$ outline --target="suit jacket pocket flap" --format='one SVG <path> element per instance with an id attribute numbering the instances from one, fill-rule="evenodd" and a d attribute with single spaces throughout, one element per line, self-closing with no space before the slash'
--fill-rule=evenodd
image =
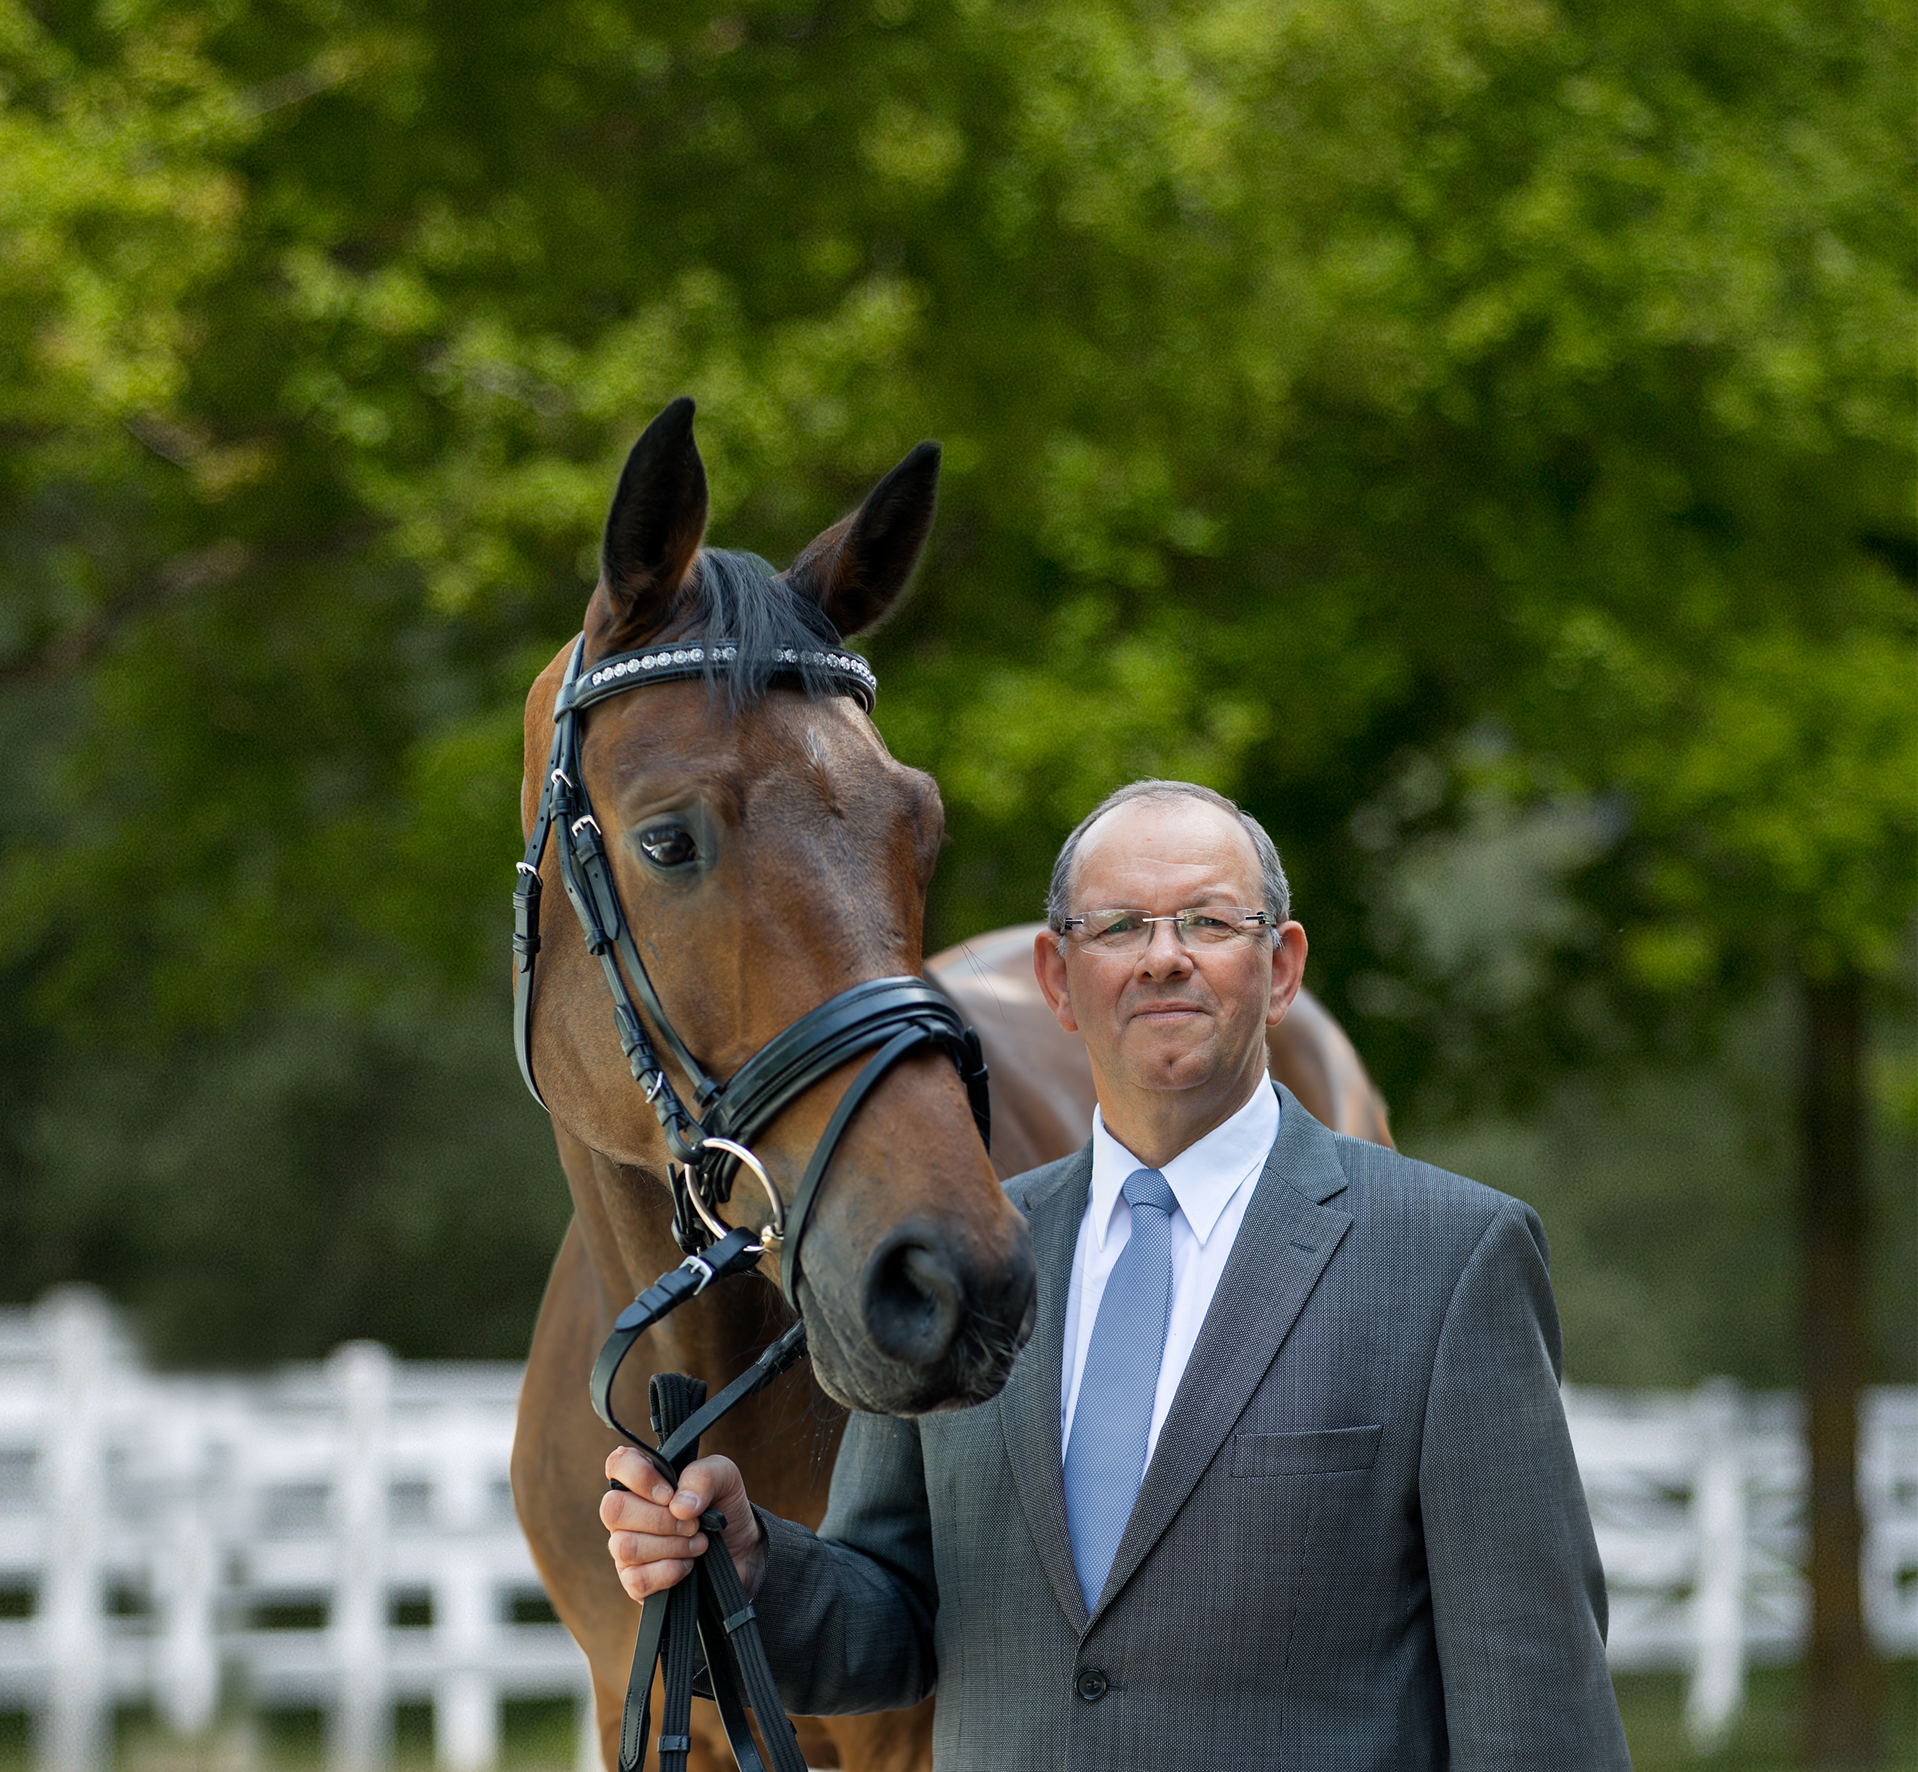
<path id="1" fill-rule="evenodd" d="M 1303 1432 L 1243 1433 L 1234 1436 L 1233 1473 L 1234 1477 L 1264 1477 L 1369 1469 L 1375 1458 L 1381 1432 L 1380 1424 Z"/>

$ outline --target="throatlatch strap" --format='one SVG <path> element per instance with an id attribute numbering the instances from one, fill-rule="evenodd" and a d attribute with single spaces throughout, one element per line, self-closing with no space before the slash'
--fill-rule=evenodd
<path id="1" fill-rule="evenodd" d="M 638 1772 L 645 1753 L 654 1666 L 662 1666 L 664 1687 L 658 1752 L 660 1772 L 685 1772 L 698 1649 L 702 1652 L 724 1728 L 740 1772 L 808 1772 L 793 1729 L 778 1698 L 753 1614 L 724 1538 L 725 1516 L 710 1512 L 700 1519 L 709 1544 L 682 1581 L 645 1602 L 622 1717 L 619 1772 Z M 676 1461 L 697 1456 L 696 1419 L 707 1396 L 705 1383 L 680 1373 L 656 1374 L 651 1387 L 653 1426 L 663 1448 L 678 1447 Z M 747 1718 L 748 1709 L 757 1720 L 767 1753 L 762 1757 Z"/>

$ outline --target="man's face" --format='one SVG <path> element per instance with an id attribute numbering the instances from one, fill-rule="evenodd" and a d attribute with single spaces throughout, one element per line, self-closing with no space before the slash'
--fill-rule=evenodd
<path id="1" fill-rule="evenodd" d="M 1068 939 L 1062 956 L 1051 936 L 1042 937 L 1035 953 L 1040 982 L 1062 1026 L 1084 1037 L 1102 1102 L 1132 1091 L 1182 1091 L 1243 1081 L 1246 1089 L 1265 1071 L 1265 1029 L 1281 1020 L 1299 985 L 1305 946 L 1303 929 L 1290 922 L 1275 937 L 1260 935 L 1241 943 L 1187 950 L 1166 924 L 1153 924 L 1150 943 L 1134 957 L 1100 954 Z M 1263 881 L 1251 840 L 1234 816 L 1199 800 L 1175 798 L 1127 802 L 1100 819 L 1081 839 L 1072 880 L 1071 911 L 1123 906 L 1161 915 L 1204 906 L 1263 907 Z"/>

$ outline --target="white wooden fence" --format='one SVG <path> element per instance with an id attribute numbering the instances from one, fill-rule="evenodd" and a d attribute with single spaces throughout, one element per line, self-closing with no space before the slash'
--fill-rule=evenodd
<path id="1" fill-rule="evenodd" d="M 1567 1387 L 1563 1396 L 1607 1578 L 1610 1607 L 1609 1653 L 1614 1668 L 1688 1668 L 1691 1673 L 1686 1715 L 1693 1742 L 1706 1751 L 1724 1742 L 1741 1708 L 1746 1665 L 1795 1659 L 1808 1627 L 1808 1592 L 1804 1580 L 1806 1459 L 1799 1402 L 1789 1395 L 1748 1395 L 1722 1379 L 1690 1392 L 1619 1392 Z M 1870 1635 L 1881 1655 L 1918 1654 L 1918 1388 L 1881 1388 L 1868 1392 L 1861 1406 L 1860 1500 L 1866 1523 L 1860 1594 Z"/>
<path id="2" fill-rule="evenodd" d="M 506 1474 L 519 1369 L 509 1365 L 401 1365 L 375 1344 L 348 1344 L 325 1363 L 254 1379 L 173 1378 L 146 1373 L 95 1293 L 66 1287 L 31 1311 L 0 1311 L 0 1709 L 33 1713 L 36 1763 L 47 1772 L 99 1772 L 108 1759 L 113 1708 L 149 1704 L 182 1735 L 205 1732 L 223 1705 L 323 1708 L 338 1772 L 372 1772 L 387 1758 L 395 1704 L 431 1703 L 437 1763 L 451 1772 L 479 1772 L 497 1762 L 502 1699 L 559 1696 L 589 1707 L 583 1659 L 549 1615 L 512 1512 Z M 1691 1668 L 1691 1724 L 1702 1746 L 1720 1737 L 1737 1714 L 1747 1660 L 1789 1658 L 1804 1635 L 1802 1453 L 1792 1402 L 1711 1385 L 1688 1395 L 1567 1390 L 1568 1412 L 1610 1582 L 1614 1666 Z M 1870 1530 L 1861 1578 L 1870 1627 L 1882 1652 L 1918 1653 L 1918 1390 L 1878 1390 L 1866 1401 L 1861 1491 Z M 593 1731 L 578 1730 L 580 1772 L 596 1766 Z"/>
<path id="3" fill-rule="evenodd" d="M 292 1367 L 265 1379 L 171 1378 L 143 1372 L 97 1294 L 66 1287 L 31 1312 L 0 1312 L 0 1708 L 33 1712 L 37 1763 L 56 1772 L 94 1772 L 107 1761 L 113 1707 L 149 1704 L 181 1734 L 204 1732 L 225 1698 L 266 1708 L 324 1708 L 331 1760 L 343 1772 L 367 1772 L 386 1760 L 394 1705 L 431 1702 L 437 1762 L 453 1772 L 475 1772 L 496 1762 L 501 1699 L 558 1696 L 589 1705 L 584 1659 L 548 1610 L 513 1513 L 506 1474 L 520 1369 L 502 1364 L 401 1365 L 374 1343 L 346 1344 L 322 1366 Z M 590 1730 L 580 1730 L 584 1766 L 598 1767 Z"/>

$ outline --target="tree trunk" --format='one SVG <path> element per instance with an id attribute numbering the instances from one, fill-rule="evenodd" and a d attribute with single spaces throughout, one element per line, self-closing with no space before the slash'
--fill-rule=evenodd
<path id="1" fill-rule="evenodd" d="M 1876 1765 L 1880 1672 L 1864 1631 L 1860 1582 L 1862 1523 L 1857 1490 L 1858 1406 L 1870 1363 L 1867 1324 L 1868 1212 L 1864 1157 L 1864 982 L 1854 973 L 1831 979 L 1802 978 L 1803 1036 L 1800 1113 L 1801 1343 L 1808 1419 L 1811 1633 L 1806 1672 L 1806 1762 L 1813 1768 L 1856 1768 Z"/>

